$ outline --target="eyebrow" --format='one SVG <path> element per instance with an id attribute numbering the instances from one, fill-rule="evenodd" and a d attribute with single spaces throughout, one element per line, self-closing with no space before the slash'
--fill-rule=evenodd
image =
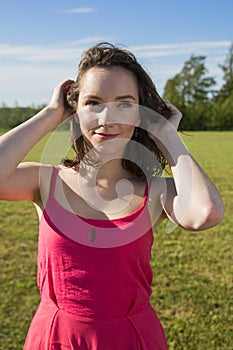
<path id="1" fill-rule="evenodd" d="M 83 98 L 89 98 L 99 100 L 100 100 L 102 99 L 97 96 L 90 94 L 86 94 L 88 95 L 84 95 Z"/>
<path id="2" fill-rule="evenodd" d="M 118 101 L 126 99 L 131 99 L 135 101 L 136 101 L 136 98 L 132 95 L 121 95 L 123 96 L 118 96 L 114 99 Z M 83 97 L 85 98 L 90 98 L 101 101 L 103 100 L 99 97 L 95 95 L 88 94 Z"/>
<path id="3" fill-rule="evenodd" d="M 135 101 L 136 101 L 136 98 L 134 96 L 130 95 L 121 95 L 123 96 L 119 96 L 115 99 L 118 100 L 127 99 L 131 99 Z"/>

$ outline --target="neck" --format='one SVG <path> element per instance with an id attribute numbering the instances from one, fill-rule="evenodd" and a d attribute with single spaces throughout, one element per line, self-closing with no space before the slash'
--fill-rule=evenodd
<path id="1" fill-rule="evenodd" d="M 80 186 L 84 189 L 85 187 L 85 194 L 89 198 L 88 202 L 91 204 L 96 197 L 99 206 L 108 204 L 109 206 L 109 201 L 114 201 L 119 198 L 124 198 L 123 202 L 124 206 L 126 202 L 129 203 L 132 198 L 132 196 L 134 189 L 132 182 L 135 178 L 133 174 L 123 168 L 121 163 L 123 159 L 119 158 L 119 159 L 110 160 L 103 164 L 102 164 L 97 168 L 89 165 L 83 164 L 81 168 L 79 168 L 79 175 L 80 173 L 79 182 Z M 118 203 L 120 207 L 123 205 Z M 104 199 L 104 204 L 102 202 Z"/>
<path id="2" fill-rule="evenodd" d="M 81 164 L 79 169 L 79 173 L 82 175 L 91 179 L 91 178 L 95 177 L 97 182 L 105 179 L 106 181 L 109 180 L 110 182 L 114 182 L 118 181 L 122 179 L 130 179 L 135 176 L 129 172 L 122 167 L 122 161 L 121 157 L 116 159 L 104 159 L 106 160 L 101 159 L 101 162 L 96 166 L 88 165 L 84 163 Z"/>

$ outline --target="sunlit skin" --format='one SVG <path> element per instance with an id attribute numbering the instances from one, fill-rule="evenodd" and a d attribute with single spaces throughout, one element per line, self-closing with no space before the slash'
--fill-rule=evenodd
<path id="1" fill-rule="evenodd" d="M 106 68 L 96 67 L 88 70 L 81 81 L 80 92 L 78 103 L 77 112 L 81 129 L 84 136 L 99 152 L 108 153 L 116 152 L 121 147 L 121 152 L 117 155 L 121 156 L 127 141 L 131 139 L 135 126 L 138 126 L 140 122 L 138 108 L 139 97 L 137 81 L 131 72 L 121 67 L 116 67 Z M 112 141 L 118 139 L 117 143 Z"/>
<path id="2" fill-rule="evenodd" d="M 122 166 L 121 155 L 133 134 L 135 126 L 140 123 L 138 111 L 133 109 L 133 113 L 128 114 L 133 118 L 126 121 L 130 124 L 125 124 L 125 118 L 119 119 L 123 114 L 132 108 L 120 108 L 132 104 L 136 107 L 139 103 L 138 88 L 136 79 L 132 73 L 126 69 L 121 67 L 103 68 L 98 67 L 88 70 L 84 75 L 80 83 L 80 92 L 77 109 L 80 125 L 85 138 L 98 149 L 102 164 L 96 177 L 96 168 L 89 166 L 87 174 L 95 179 L 95 191 L 106 201 L 115 199 L 118 195 L 115 190 L 117 182 L 126 179 L 134 186 L 134 195 L 128 206 L 123 210 L 119 210 L 116 217 L 121 217 L 132 212 L 142 204 L 145 191 L 145 182 L 136 180 L 136 175 L 126 170 Z M 161 151 L 171 167 L 173 178 L 163 179 L 159 182 L 166 186 L 158 186 L 158 179 L 153 180 L 150 187 L 151 209 L 151 216 L 157 218 L 168 218 L 185 229 L 192 230 L 204 230 L 217 224 L 223 219 L 223 207 L 220 195 L 214 185 L 193 158 L 181 140 L 177 131 L 182 115 L 169 101 L 165 102 L 172 113 L 168 123 L 152 123 L 147 126 L 151 139 L 159 145 Z M 74 81 L 66 79 L 55 88 L 50 103 L 36 115 L 21 125 L 1 136 L 0 145 L 1 164 L 0 177 L 0 198 L 4 200 L 32 200 L 42 211 L 47 200 L 49 192 L 49 187 L 53 166 L 36 163 L 26 163 L 21 161 L 35 144 L 74 113 L 64 105 L 64 99 Z M 85 217 L 101 218 L 107 216 L 107 201 L 104 208 L 99 208 L 100 213 L 92 212 L 86 202 L 86 198 L 83 199 L 77 180 L 80 175 L 79 169 L 63 168 L 59 175 L 62 181 L 66 199 L 74 212 L 78 212 Z M 109 113 L 115 110 L 107 108 L 109 103 L 119 105 L 121 113 Z M 82 189 L 85 194 L 85 187 L 90 188 L 88 178 L 86 183 L 82 185 Z M 96 113 L 96 108 L 103 104 L 105 108 Z M 113 141 L 120 140 L 120 146 Z M 55 193 L 56 198 L 60 198 L 59 193 Z M 109 145 L 108 138 L 112 145 L 112 149 Z M 62 198 L 59 203 L 65 204 Z"/>

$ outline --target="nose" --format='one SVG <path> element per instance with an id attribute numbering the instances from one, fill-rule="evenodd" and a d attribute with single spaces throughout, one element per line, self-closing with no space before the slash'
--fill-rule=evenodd
<path id="1" fill-rule="evenodd" d="M 101 125 L 109 125 L 114 123 L 114 113 L 113 108 L 107 105 L 105 105 L 101 111 L 101 112 L 98 113 L 98 124 Z"/>

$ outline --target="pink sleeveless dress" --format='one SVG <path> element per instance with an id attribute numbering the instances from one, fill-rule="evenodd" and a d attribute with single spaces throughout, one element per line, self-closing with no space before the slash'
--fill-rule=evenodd
<path id="1" fill-rule="evenodd" d="M 60 206 L 54 196 L 54 191 L 56 179 L 59 168 L 55 167 L 53 173 L 50 190 L 50 196 L 40 222 L 38 256 L 38 285 L 41 296 L 41 301 L 32 321 L 26 339 L 24 350 L 167 350 L 164 332 L 157 316 L 150 303 L 152 276 L 150 264 L 153 233 L 149 226 L 150 218 L 147 206 L 147 190 L 143 205 L 133 213 L 123 218 L 111 220 L 103 220 L 85 219 Z"/>

